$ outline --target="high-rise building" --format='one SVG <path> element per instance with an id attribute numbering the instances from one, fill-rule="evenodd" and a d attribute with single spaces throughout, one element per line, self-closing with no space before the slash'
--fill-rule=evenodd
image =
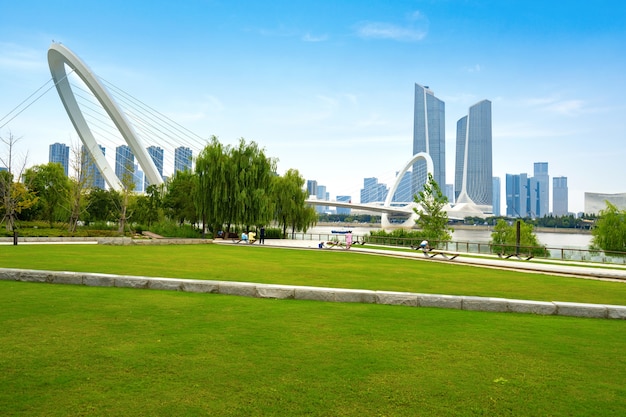
<path id="1" fill-rule="evenodd" d="M 537 183 L 537 203 L 535 213 L 537 217 L 543 217 L 549 215 L 549 187 L 548 162 L 536 162 L 534 165 L 534 173 L 533 177 Z"/>
<path id="2" fill-rule="evenodd" d="M 163 168 L 164 152 L 162 148 L 157 146 L 151 146 L 147 148 L 147 150 L 149 155 L 153 161 L 161 178 L 163 178 Z M 146 190 L 148 185 L 147 177 L 144 182 L 144 190 Z"/>
<path id="3" fill-rule="evenodd" d="M 445 170 L 445 102 L 435 97 L 434 92 L 427 86 L 415 85 L 414 112 L 413 155 L 422 152 L 428 153 L 433 161 L 434 170 L 433 179 L 443 188 L 446 182 Z M 427 180 L 426 161 L 420 160 L 413 165 L 412 174 L 412 196 L 421 191 Z"/>
<path id="4" fill-rule="evenodd" d="M 444 193 L 447 198 L 448 198 L 448 202 L 451 204 L 453 204 L 455 203 L 455 199 L 454 184 L 445 184 L 445 191 Z"/>
<path id="5" fill-rule="evenodd" d="M 174 154 L 174 172 L 183 171 L 191 171 L 192 167 L 192 158 L 193 154 L 191 149 L 187 147 L 179 146 L 181 147 L 176 148 Z"/>
<path id="6" fill-rule="evenodd" d="M 527 204 L 528 200 L 527 195 L 528 181 L 527 174 L 523 173 L 518 175 L 510 174 L 506 174 L 506 215 L 510 217 L 518 217 L 522 218 L 528 216 Z"/>
<path id="7" fill-rule="evenodd" d="M 335 199 L 339 202 L 350 203 L 351 201 L 351 196 L 343 195 L 337 195 Z M 336 214 L 343 214 L 348 215 L 351 213 L 351 209 L 346 207 L 337 207 L 336 210 Z"/>
<path id="8" fill-rule="evenodd" d="M 57 163 L 61 164 L 64 170 L 65 175 L 68 176 L 69 160 L 69 146 L 59 143 L 54 143 L 49 146 L 49 162 L 53 163 Z"/>
<path id="9" fill-rule="evenodd" d="M 553 177 L 553 209 L 552 211 L 555 216 L 563 216 L 568 214 L 568 192 L 567 177 L 561 177 Z"/>
<path id="10" fill-rule="evenodd" d="M 325 200 L 325 201 L 329 200 L 329 194 L 326 190 L 326 186 L 322 185 L 317 185 L 317 192 L 316 196 L 318 200 Z M 329 207 L 327 206 L 323 206 L 317 205 L 319 206 L 316 206 L 318 212 L 321 213 L 325 213 L 329 211 Z"/>
<path id="11" fill-rule="evenodd" d="M 85 176 L 86 180 L 86 186 L 90 188 L 96 188 L 105 189 L 105 180 L 90 154 L 83 144 L 81 149 L 83 166 L 82 171 Z M 105 155 L 105 149 L 102 145 L 98 145 L 103 155 Z"/>
<path id="12" fill-rule="evenodd" d="M 387 186 L 384 184 L 378 183 L 378 179 L 374 177 L 369 178 L 364 178 L 364 188 L 360 190 L 360 203 L 380 202 L 384 202 L 387 196 L 388 190 Z"/>
<path id="13" fill-rule="evenodd" d="M 317 196 L 317 181 L 315 180 L 307 180 L 307 192 L 308 196 Z"/>
<path id="14" fill-rule="evenodd" d="M 115 173 L 118 179 L 124 183 L 126 178 L 130 178 L 134 180 L 134 171 L 135 161 L 134 156 L 131 149 L 128 145 L 121 145 L 116 148 L 116 154 Z"/>
<path id="15" fill-rule="evenodd" d="M 455 194 L 457 203 L 474 203 L 482 212 L 492 212 L 493 198 L 492 153 L 492 130 L 491 101 L 483 100 L 469 108 L 468 115 L 458 120 L 457 126 L 455 174 Z"/>
<path id="16" fill-rule="evenodd" d="M 133 180 L 135 187 L 134 191 L 137 192 L 144 192 L 145 190 L 144 186 L 146 183 L 145 176 L 144 172 L 140 170 L 140 166 L 138 164 L 134 164 L 133 175 Z"/>
<path id="17" fill-rule="evenodd" d="M 494 177 L 492 182 L 493 186 L 493 211 L 492 209 L 493 216 L 501 216 L 501 184 L 500 177 Z"/>

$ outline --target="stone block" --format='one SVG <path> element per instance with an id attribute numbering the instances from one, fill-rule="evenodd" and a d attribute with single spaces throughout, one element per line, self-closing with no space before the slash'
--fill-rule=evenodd
<path id="1" fill-rule="evenodd" d="M 20 276 L 21 270 L 13 269 L 6 269 L 2 268 L 4 269 L 0 269 L 0 280 L 13 281 L 18 281 Z"/>
<path id="2" fill-rule="evenodd" d="M 148 283 L 148 288 L 156 290 L 160 290 L 179 291 L 181 290 L 181 284 L 180 280 L 175 279 L 161 278 L 149 278 Z"/>
<path id="3" fill-rule="evenodd" d="M 520 313 L 526 313 L 542 315 L 552 315 L 556 313 L 557 309 L 556 305 L 551 302 L 544 302 L 528 300 L 521 300 L 509 299 L 507 300 L 510 313 L 511 312 Z"/>
<path id="4" fill-rule="evenodd" d="M 230 295 L 234 295 L 252 297 L 256 297 L 256 284 L 243 282 L 220 281 L 219 286 L 218 292 L 221 294 Z"/>
<path id="5" fill-rule="evenodd" d="M 330 302 L 335 302 L 335 289 L 326 288 L 310 287 L 296 287 L 294 293 L 294 298 L 301 300 L 308 300 Z"/>
<path id="6" fill-rule="evenodd" d="M 83 285 L 83 275 L 78 273 L 66 272 L 54 272 L 50 274 L 51 279 L 50 283 L 59 284 Z"/>
<path id="7" fill-rule="evenodd" d="M 376 294 L 376 304 L 393 305 L 398 305 L 411 306 L 415 307 L 418 306 L 418 298 L 416 293 L 397 292 L 377 291 Z"/>
<path id="8" fill-rule="evenodd" d="M 123 288 L 136 288 L 143 289 L 148 288 L 149 283 L 147 278 L 120 276 L 115 279 L 115 286 Z"/>
<path id="9" fill-rule="evenodd" d="M 219 283 L 214 281 L 192 280 L 183 280 L 181 286 L 182 291 L 188 292 L 205 293 L 219 293 Z"/>
<path id="10" fill-rule="evenodd" d="M 607 309 L 606 305 L 594 304 L 577 303 L 554 301 L 557 308 L 556 315 L 567 316 L 594 318 L 607 318 Z"/>
<path id="11" fill-rule="evenodd" d="M 607 311 L 607 317 L 610 319 L 626 319 L 626 306 L 612 305 L 606 305 Z"/>
<path id="12" fill-rule="evenodd" d="M 86 274 L 83 278 L 83 284 L 87 286 L 100 287 L 111 287 L 115 286 L 115 276 L 100 275 L 92 274 Z"/>
<path id="13" fill-rule="evenodd" d="M 41 283 L 50 282 L 52 279 L 49 272 L 47 271 L 25 270 L 21 270 L 18 276 L 18 281 L 35 282 L 39 282 Z"/>
<path id="14" fill-rule="evenodd" d="M 443 295 L 435 294 L 417 294 L 417 298 L 418 306 L 423 307 L 450 308 L 448 309 L 462 309 L 463 300 L 462 296 Z"/>
<path id="15" fill-rule="evenodd" d="M 462 310 L 475 311 L 500 312 L 508 312 L 508 304 L 507 300 L 500 298 L 481 297 L 471 296 L 463 296 L 462 299 Z"/>
<path id="16" fill-rule="evenodd" d="M 376 293 L 375 291 L 363 290 L 339 289 L 335 289 L 335 301 L 338 302 L 370 303 L 376 303 L 377 299 Z"/>
<path id="17" fill-rule="evenodd" d="M 260 284 L 256 286 L 257 297 L 262 298 L 287 299 L 293 299 L 295 296 L 295 289 L 293 286 L 269 285 Z"/>

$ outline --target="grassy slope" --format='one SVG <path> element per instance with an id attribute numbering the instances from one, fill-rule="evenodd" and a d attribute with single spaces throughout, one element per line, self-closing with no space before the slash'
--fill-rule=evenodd
<path id="1" fill-rule="evenodd" d="M 58 270 L 201 279 L 248 281 L 254 282 L 361 289 L 486 296 L 547 301 L 566 301 L 626 305 L 626 287 L 624 283 L 606 282 L 474 267 L 461 265 L 382 257 L 349 252 L 341 252 L 216 245 L 148 246 L 36 245 L 4 246 L 0 253 L 0 267 Z"/>

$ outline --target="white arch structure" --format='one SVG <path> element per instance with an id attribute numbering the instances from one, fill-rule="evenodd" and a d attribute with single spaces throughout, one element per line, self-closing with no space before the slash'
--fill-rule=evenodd
<path id="1" fill-rule="evenodd" d="M 123 186 L 101 151 L 90 129 L 76 100 L 70 85 L 66 71 L 65 65 L 69 66 L 82 80 L 94 95 L 105 110 L 132 151 L 138 163 L 143 170 L 149 183 L 159 185 L 163 183 L 155 164 L 139 140 L 131 125 L 108 93 L 98 80 L 93 72 L 71 51 L 60 43 L 53 43 L 48 50 L 48 64 L 58 93 L 69 117 L 83 143 L 87 149 L 108 185 L 115 190 L 121 190 Z"/>
<path id="2" fill-rule="evenodd" d="M 391 207 L 391 203 L 394 195 L 402 179 L 411 166 L 421 159 L 423 159 L 426 163 L 427 169 L 427 173 L 434 174 L 434 165 L 432 159 L 428 153 L 424 152 L 419 152 L 413 156 L 411 160 L 406 163 L 404 167 L 397 176 L 396 180 L 387 195 L 383 207 Z M 405 208 L 410 209 L 410 216 L 406 221 L 402 223 L 402 227 L 409 228 L 413 226 L 418 215 L 414 212 L 413 208 L 417 207 L 416 203 L 410 202 Z M 388 212 L 383 212 L 381 215 L 381 226 L 383 229 L 392 227 L 392 225 L 388 219 Z"/>

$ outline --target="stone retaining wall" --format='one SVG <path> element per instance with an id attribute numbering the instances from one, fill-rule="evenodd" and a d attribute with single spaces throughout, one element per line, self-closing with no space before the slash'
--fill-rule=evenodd
<path id="1" fill-rule="evenodd" d="M 118 287 L 222 294 L 261 298 L 309 300 L 329 302 L 346 302 L 409 306 L 414 307 L 433 307 L 477 311 L 527 313 L 542 315 L 555 315 L 591 318 L 626 319 L 626 306 L 562 302 L 558 301 L 546 302 L 485 297 L 461 296 L 382 291 L 358 290 L 301 286 L 262 284 L 243 282 L 195 280 L 189 279 L 157 278 L 90 273 L 82 273 L 47 271 L 12 269 L 0 269 L 0 280 L 109 287 Z"/>

